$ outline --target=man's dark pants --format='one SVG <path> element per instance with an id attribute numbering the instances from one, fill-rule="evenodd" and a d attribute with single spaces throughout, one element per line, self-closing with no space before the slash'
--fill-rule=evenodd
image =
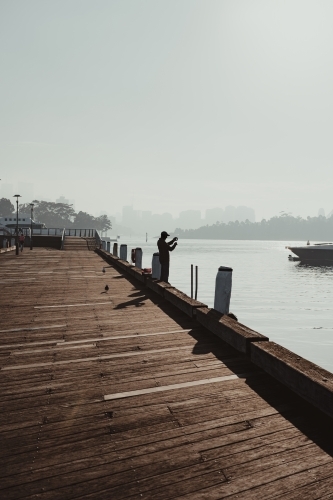
<path id="1" fill-rule="evenodd" d="M 161 263 L 161 273 L 160 280 L 168 283 L 169 275 L 169 262 L 165 262 L 167 263 Z"/>

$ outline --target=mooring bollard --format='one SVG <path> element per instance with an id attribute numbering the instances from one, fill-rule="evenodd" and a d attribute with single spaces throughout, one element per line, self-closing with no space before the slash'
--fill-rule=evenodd
<path id="1" fill-rule="evenodd" d="M 111 253 L 110 252 L 110 241 L 108 241 L 107 244 L 107 252 Z"/>
<path id="2" fill-rule="evenodd" d="M 142 269 L 142 255 L 143 253 L 141 248 L 136 248 L 136 257 L 135 266 L 140 269 Z"/>
<path id="3" fill-rule="evenodd" d="M 196 301 L 197 300 L 198 284 L 198 266 L 195 266 L 195 293 L 194 297 Z M 191 265 L 191 298 L 193 298 L 193 288 L 194 282 L 193 275 L 194 267 L 192 263 Z"/>
<path id="4" fill-rule="evenodd" d="M 230 301 L 232 285 L 232 268 L 220 266 L 216 277 L 215 296 L 214 305 L 214 309 L 218 311 L 223 314 L 228 314 L 229 312 Z"/>
<path id="5" fill-rule="evenodd" d="M 127 245 L 125 244 L 121 244 L 120 247 L 120 259 L 124 261 L 127 261 Z"/>
<path id="6" fill-rule="evenodd" d="M 159 253 L 157 252 L 153 254 L 152 263 L 152 278 L 155 279 L 160 279 L 161 273 L 161 265 L 159 259 Z"/>
<path id="7" fill-rule="evenodd" d="M 113 255 L 117 257 L 118 257 L 118 243 L 114 243 L 113 246 Z"/>
<path id="8" fill-rule="evenodd" d="M 102 243 L 102 249 L 105 250 L 106 250 L 106 241 L 103 240 Z"/>

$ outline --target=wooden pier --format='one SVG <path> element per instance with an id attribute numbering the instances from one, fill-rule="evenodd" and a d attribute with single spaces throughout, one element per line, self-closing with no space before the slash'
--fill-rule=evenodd
<path id="1" fill-rule="evenodd" d="M 151 290 L 108 264 L 82 241 L 82 250 L 75 248 L 63 251 L 52 249 L 27 249 L 17 258 L 13 252 L 0 255 L 1 277 L 0 375 L 1 379 L 0 449 L 1 461 L 0 498 L 5 500 L 30 499 L 57 500 L 84 499 L 88 500 L 149 499 L 215 500 L 220 499 L 333 499 L 333 450 L 332 421 L 252 363 L 246 355 L 238 352 Z"/>

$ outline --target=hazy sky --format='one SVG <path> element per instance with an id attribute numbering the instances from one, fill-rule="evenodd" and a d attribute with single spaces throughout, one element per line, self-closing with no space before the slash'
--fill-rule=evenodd
<path id="1" fill-rule="evenodd" d="M 0 107 L 0 176 L 5 183 L 34 182 L 35 193 L 54 200 L 61 194 L 76 200 L 76 208 L 92 212 L 118 212 L 124 204 L 133 204 L 137 209 L 176 213 L 187 208 L 204 210 L 215 206 L 246 205 L 255 208 L 257 220 L 285 210 L 297 215 L 315 215 L 321 206 L 328 212 L 333 209 L 333 29 L 333 0 L 0 0 Z"/>

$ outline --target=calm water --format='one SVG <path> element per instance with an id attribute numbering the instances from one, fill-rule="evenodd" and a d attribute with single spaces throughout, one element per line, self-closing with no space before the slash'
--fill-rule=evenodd
<path id="1" fill-rule="evenodd" d="M 267 335 L 270 339 L 333 372 L 333 267 L 323 267 L 307 266 L 300 263 L 288 261 L 289 251 L 284 247 L 293 243 L 300 246 L 302 242 L 187 240 L 181 240 L 171 256 L 170 282 L 179 289 L 190 295 L 190 264 L 199 265 L 199 275 L 198 299 L 213 308 L 216 273 L 220 265 L 233 267 L 233 284 L 230 310 L 237 315 L 239 321 L 263 334 Z M 157 251 L 156 239 L 147 242 L 129 238 L 126 242 L 129 249 L 139 246 L 143 249 L 143 267 L 151 267 L 152 254 Z"/>

